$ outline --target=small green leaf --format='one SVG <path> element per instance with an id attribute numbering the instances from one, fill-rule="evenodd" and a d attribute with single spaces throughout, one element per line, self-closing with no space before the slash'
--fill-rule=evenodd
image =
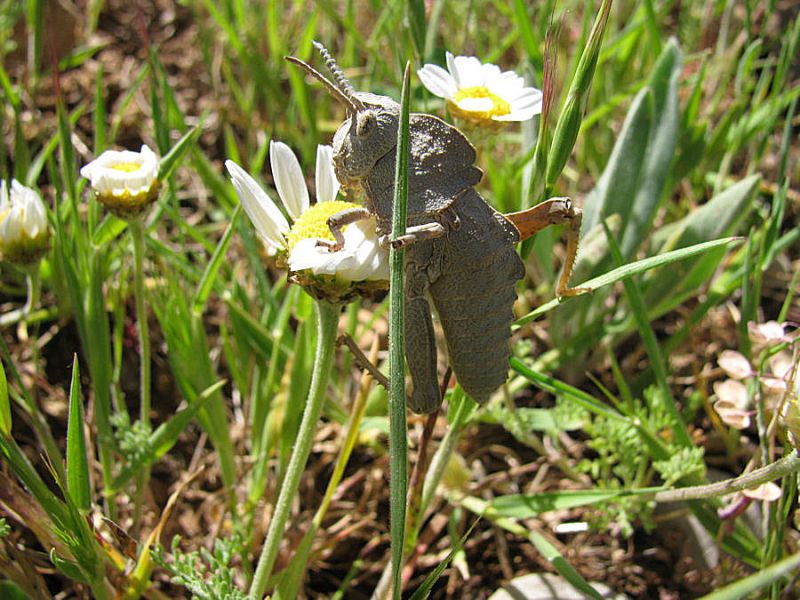
<path id="1" fill-rule="evenodd" d="M 92 245 L 96 248 L 101 248 L 111 241 L 115 239 L 127 229 L 128 225 L 127 221 L 108 213 L 99 226 L 95 229 L 92 240 Z"/>
<path id="2" fill-rule="evenodd" d="M 191 402 L 190 406 L 179 411 L 170 419 L 159 426 L 151 435 L 148 442 L 148 452 L 144 453 L 141 459 L 130 463 L 119 473 L 110 486 L 112 490 L 120 490 L 125 483 L 138 473 L 142 467 L 157 460 L 173 447 L 180 435 L 188 425 L 191 420 L 225 384 L 226 380 L 221 380 L 205 390 Z"/>
<path id="3" fill-rule="evenodd" d="M 80 387 L 80 375 L 77 355 L 73 355 L 73 368 L 70 389 L 67 434 L 67 455 L 66 459 L 67 489 L 71 499 L 79 510 L 88 511 L 91 505 L 90 478 L 83 419 L 82 398 Z"/>
<path id="4" fill-rule="evenodd" d="M 58 64 L 58 70 L 63 72 L 80 66 L 92 57 L 104 49 L 108 44 L 105 43 L 92 46 L 83 46 L 73 49 L 71 53 L 60 60 Z"/>
<path id="5" fill-rule="evenodd" d="M 624 232 L 629 222 L 631 201 L 635 197 L 643 175 L 645 161 L 653 120 L 654 105 L 653 92 L 648 88 L 644 88 L 637 94 L 626 117 L 607 164 L 595 187 L 586 199 L 582 227 L 582 237 L 606 218 L 618 213 L 622 218 L 622 231 Z"/>
<path id="6" fill-rule="evenodd" d="M 50 560 L 52 563 L 60 572 L 76 582 L 82 583 L 86 585 L 90 583 L 85 574 L 78 564 L 60 557 L 56 552 L 55 549 L 51 549 L 50 554 Z"/>

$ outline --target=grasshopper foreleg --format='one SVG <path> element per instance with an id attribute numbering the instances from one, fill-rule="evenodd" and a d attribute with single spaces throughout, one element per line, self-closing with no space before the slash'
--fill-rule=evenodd
<path id="1" fill-rule="evenodd" d="M 317 245 L 325 247 L 331 252 L 340 251 L 344 246 L 343 228 L 348 225 L 360 220 L 368 218 L 373 215 L 367 208 L 361 207 L 352 207 L 334 214 L 327 219 L 327 224 L 335 241 L 331 242 L 327 240 L 318 240 Z"/>
<path id="2" fill-rule="evenodd" d="M 582 216 L 582 211 L 573 205 L 572 201 L 568 198 L 552 198 L 524 211 L 504 215 L 520 232 L 520 242 L 551 225 L 567 224 L 566 239 L 566 251 L 563 269 L 558 281 L 555 294 L 560 298 L 578 295 L 592 291 L 588 288 L 570 287 L 569 282 L 574 266 L 577 255 Z"/>

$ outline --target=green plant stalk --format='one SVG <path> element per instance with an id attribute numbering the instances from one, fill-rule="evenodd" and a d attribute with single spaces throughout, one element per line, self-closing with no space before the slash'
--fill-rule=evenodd
<path id="1" fill-rule="evenodd" d="M 593 79 L 611 6 L 613 0 L 603 0 L 570 85 L 566 100 L 556 123 L 546 166 L 546 184 L 544 197 L 548 197 L 552 192 L 556 180 L 560 175 L 571 153 L 578 135 L 591 84 Z"/>
<path id="2" fill-rule="evenodd" d="M 134 257 L 134 291 L 139 339 L 140 359 L 140 413 L 139 418 L 149 431 L 150 427 L 151 393 L 151 356 L 149 328 L 145 295 L 144 270 L 144 262 L 145 242 L 143 222 L 139 218 L 134 218 L 129 221 L 129 229 L 133 243 Z M 134 523 L 138 523 L 141 514 L 142 500 L 149 478 L 150 471 L 149 466 L 145 466 L 139 474 L 136 481 L 136 492 L 134 500 Z"/>
<path id="3" fill-rule="evenodd" d="M 31 386 L 32 394 L 22 393 L 20 397 L 30 415 L 30 422 L 37 436 L 53 466 L 56 474 L 64 480 L 66 475 L 63 465 L 63 460 L 56 441 L 45 417 L 39 409 L 36 400 L 36 386 Z M 31 318 L 35 309 L 39 304 L 41 285 L 39 269 L 39 262 L 26 269 L 27 296 L 26 303 L 22 309 L 19 326 L 22 330 L 21 338 L 28 338 L 28 326 L 32 322 Z M 34 338 L 29 341 L 34 367 L 34 373 L 39 374 L 39 356 L 37 326 L 34 331 Z"/>
<path id="4" fill-rule="evenodd" d="M 737 492 L 758 487 L 763 484 L 800 471 L 800 454 L 793 450 L 790 454 L 766 466 L 734 478 L 711 484 L 667 490 L 645 495 L 660 503 L 708 499 L 716 498 Z"/>
<path id="5" fill-rule="evenodd" d="M 151 399 L 151 355 L 150 340 L 145 293 L 144 270 L 144 256 L 145 248 L 144 227 L 142 221 L 133 218 L 129 223 L 129 228 L 133 242 L 134 258 L 134 292 L 136 308 L 140 350 L 140 420 L 149 427 L 150 423 Z"/>
<path id="6" fill-rule="evenodd" d="M 249 592 L 250 599 L 259 599 L 263 597 L 276 559 L 293 499 L 296 494 L 300 480 L 311 450 L 315 430 L 321 414 L 334 355 L 339 311 L 340 306 L 317 301 L 318 338 L 314 365 L 307 403 L 300 426 L 295 447 L 291 457 L 270 524 L 265 542 Z"/>
<path id="7" fill-rule="evenodd" d="M 360 431 L 360 427 L 365 411 L 372 379 L 371 375 L 365 374 L 344 433 L 344 439 L 322 501 L 313 518 L 311 525 L 300 543 L 289 567 L 275 594 L 276 600 L 280 598 L 296 598 L 307 568 L 309 556 L 314 537 L 321 526 L 335 492 L 341 482 L 353 450 L 357 444 Z"/>
<path id="8" fill-rule="evenodd" d="M 403 552 L 404 548 L 408 474 L 404 342 L 404 252 L 402 248 L 391 247 L 389 255 L 390 265 L 389 371 L 390 375 L 389 404 L 390 506 L 391 568 L 391 586 L 393 597 L 397 599 L 401 598 Z M 396 239 L 405 234 L 406 224 L 410 104 L 410 62 L 406 62 L 401 97 L 401 109 L 398 131 L 393 208 L 392 239 Z"/>
<path id="9" fill-rule="evenodd" d="M 625 293 L 638 326 L 642 340 L 650 360 L 657 384 L 664 397 L 666 407 L 673 422 L 673 426 L 677 442 L 684 447 L 693 447 L 693 442 L 676 403 L 667 379 L 666 362 L 648 318 L 646 307 L 638 286 L 632 278 L 628 278 L 623 281 Z M 609 248 L 618 267 L 624 263 L 620 250 L 612 233 L 604 221 L 603 223 L 609 243 Z"/>
<path id="10" fill-rule="evenodd" d="M 457 411 L 432 459 L 424 480 L 422 494 L 417 512 L 417 517 L 408 535 L 409 540 L 408 544 L 410 548 L 419 532 L 419 527 L 426 512 L 430 505 L 442 479 L 443 475 L 467 422 L 469 413 L 469 403 L 462 399 Z"/>

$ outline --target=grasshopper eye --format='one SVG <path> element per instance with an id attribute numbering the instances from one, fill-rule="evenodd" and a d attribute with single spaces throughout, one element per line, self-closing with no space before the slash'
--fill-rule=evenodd
<path id="1" fill-rule="evenodd" d="M 356 132 L 357 136 L 363 138 L 369 136 L 372 132 L 377 122 L 377 117 L 373 111 L 365 111 L 357 113 Z"/>

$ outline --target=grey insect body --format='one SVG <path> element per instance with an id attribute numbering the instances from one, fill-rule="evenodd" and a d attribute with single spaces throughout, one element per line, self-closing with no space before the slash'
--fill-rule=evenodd
<path id="1" fill-rule="evenodd" d="M 414 387 L 407 403 L 414 412 L 428 413 L 437 410 L 441 403 L 436 364 L 437 353 L 429 297 L 440 317 L 452 369 L 465 392 L 478 402 L 484 402 L 507 378 L 512 307 L 516 297 L 515 282 L 524 276 L 524 267 L 514 247 L 520 236 L 515 226 L 487 204 L 474 187 L 483 175 L 475 165 L 475 150 L 460 130 L 429 114 L 411 114 L 408 185 L 407 236 L 391 243 L 405 245 L 406 357 Z M 335 234 L 346 223 L 374 213 L 380 235 L 388 236 L 391 229 L 399 104 L 388 97 L 353 91 L 325 50 L 322 54 L 337 83 L 338 92 L 349 99 L 348 117 L 333 137 L 334 168 L 342 186 L 364 190 L 366 212 L 332 217 L 331 227 Z M 334 86 L 303 62 L 292 59 L 329 85 Z"/>

